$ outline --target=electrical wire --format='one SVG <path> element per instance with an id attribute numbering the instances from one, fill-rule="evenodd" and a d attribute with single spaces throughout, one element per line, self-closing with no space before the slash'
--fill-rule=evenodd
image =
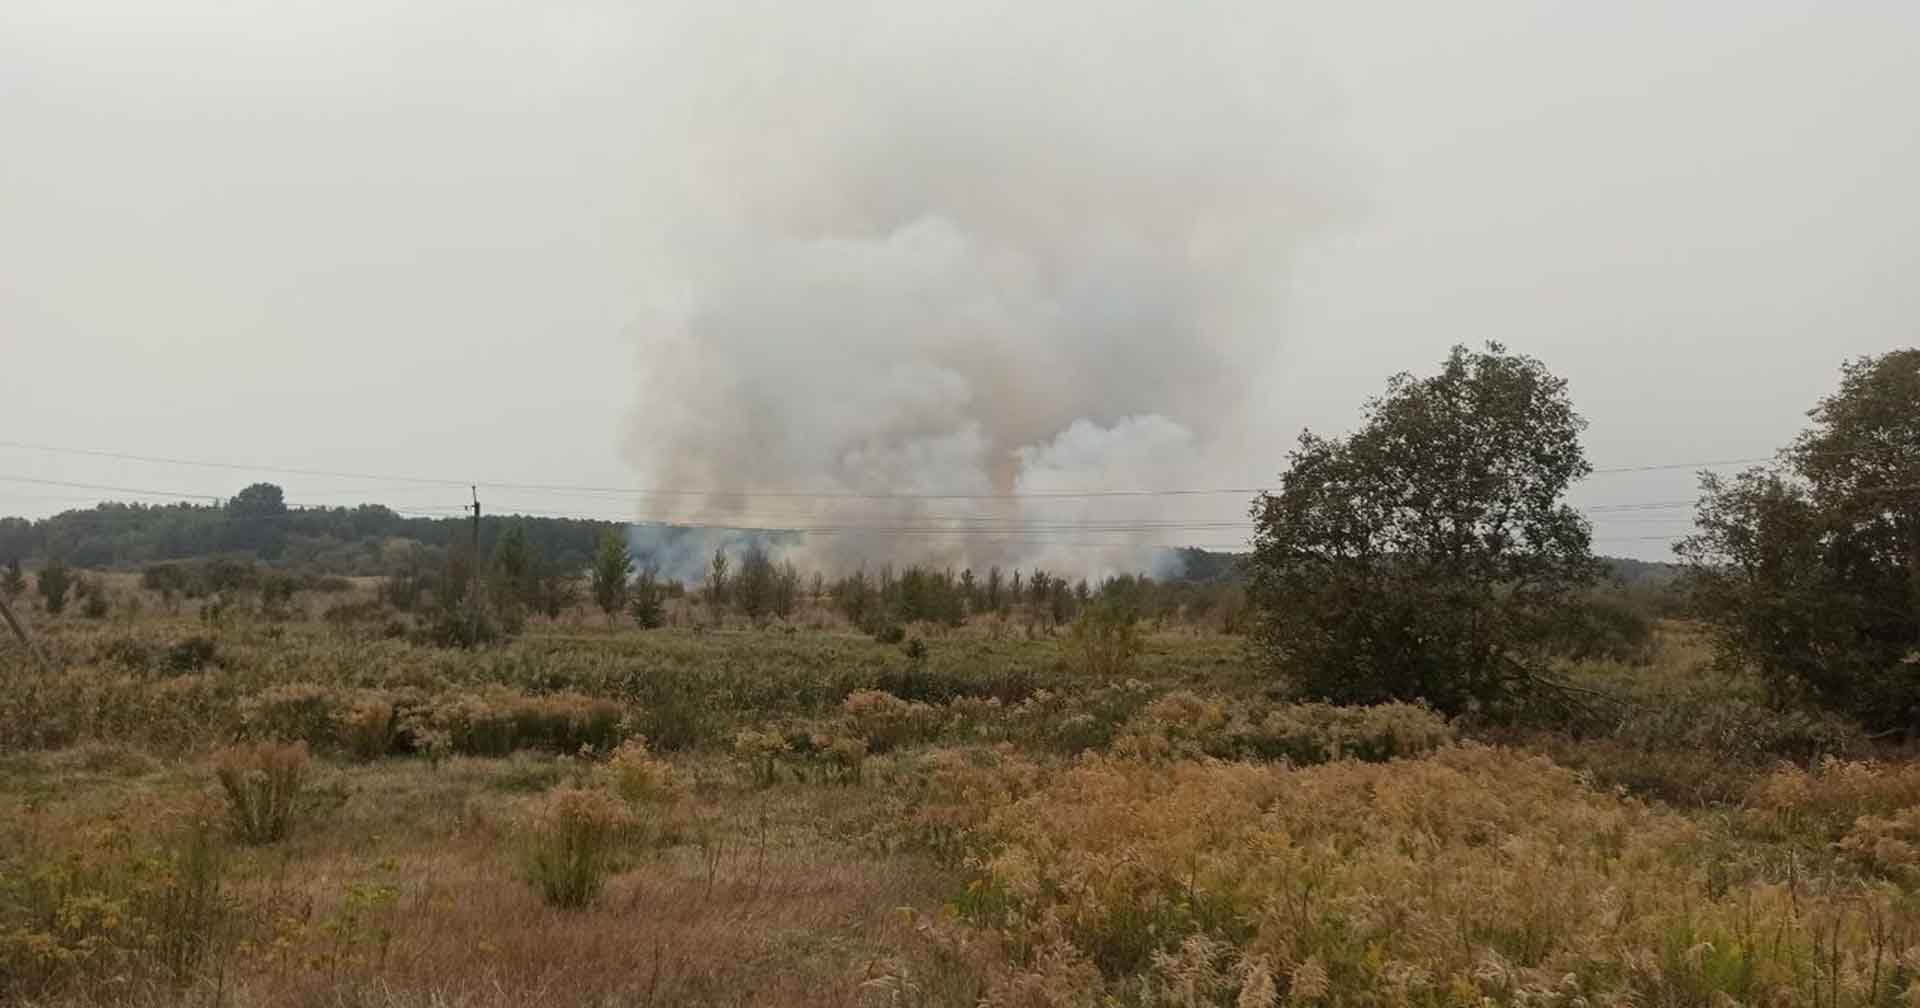
<path id="1" fill-rule="evenodd" d="M 104 458 L 163 465 L 360 480 L 380 483 L 456 487 L 472 486 L 494 490 L 590 495 L 618 495 L 642 497 L 729 497 L 831 500 L 1026 500 L 1143 497 L 1239 495 L 1273 492 L 1276 487 L 1105 489 L 1011 493 L 922 493 L 819 491 L 702 490 L 531 483 L 371 473 L 356 471 L 169 457 L 108 450 L 67 447 L 0 439 L 0 447 L 56 454 Z M 1591 475 L 1711 468 L 1734 465 L 1763 464 L 1779 460 L 1776 456 L 1602 467 L 1591 470 Z M 1816 453 L 1834 456 L 1860 454 L 1879 449 Z"/>

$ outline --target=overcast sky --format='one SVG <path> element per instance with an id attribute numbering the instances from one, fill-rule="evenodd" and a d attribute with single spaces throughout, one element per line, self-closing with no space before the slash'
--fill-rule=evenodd
<path id="1" fill-rule="evenodd" d="M 1600 468 L 1765 456 L 1787 442 L 1846 357 L 1915 344 L 1920 307 L 1920 5 L 1909 2 L 1026 4 L 994 8 L 820 3 L 665 6 L 620 2 L 6 0 L 0 4 L 0 440 L 123 453 L 486 481 L 626 486 L 730 477 L 704 462 L 774 431 L 794 441 L 758 488 L 870 487 L 906 461 L 816 478 L 815 454 L 842 466 L 858 446 L 940 455 L 868 430 L 752 399 L 759 425 L 712 427 L 690 412 L 689 386 L 727 368 L 787 373 L 817 359 L 844 375 L 854 340 L 901 381 L 925 355 L 957 426 L 910 411 L 939 434 L 939 451 L 984 452 L 987 484 L 1005 486 L 997 460 L 1021 449 L 1021 487 L 1156 473 L 1103 455 L 1094 469 L 1059 462 L 1104 437 L 1194 449 L 1201 462 L 1158 477 L 1204 487 L 1271 484 L 1298 429 L 1341 431 L 1394 371 L 1430 371 L 1452 343 L 1500 340 L 1568 377 Z M 225 495 L 256 474 L 0 447 L 0 514 L 44 515 L 103 495 L 21 478 Z M 1054 412 L 982 375 L 1030 365 L 1033 354 L 954 363 L 978 318 L 1002 341 L 1026 333 L 1065 372 L 1132 371 L 1063 382 Z M 453 488 L 278 475 L 292 502 L 458 506 Z M 1684 510 L 1598 515 L 1601 551 L 1658 558 Z M 1690 473 L 1597 474 L 1577 495 L 1587 505 L 1690 498 Z M 626 515 L 627 500 L 500 492 L 496 506 Z M 845 400 L 828 374 L 803 385 L 813 400 Z M 937 346 L 888 333 L 938 322 Z M 1208 513 L 1244 518 L 1245 501 L 1223 498 Z M 750 380 L 715 399 L 761 395 Z"/>

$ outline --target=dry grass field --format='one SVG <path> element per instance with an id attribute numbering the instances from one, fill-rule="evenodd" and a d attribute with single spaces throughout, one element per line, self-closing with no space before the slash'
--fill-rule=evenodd
<path id="1" fill-rule="evenodd" d="M 51 670 L 0 650 L 0 1002 L 39 1005 L 1451 1005 L 1920 1005 L 1920 767 L 1829 720 L 1771 710 L 1749 683 L 1714 672 L 1686 627 L 1666 626 L 1651 665 L 1584 664 L 1564 672 L 1621 700 L 1602 717 L 1502 725 L 1449 723 L 1414 705 L 1345 709 L 1298 703 L 1258 671 L 1241 639 L 1182 631 L 1146 634 L 1136 655 L 1094 654 L 1068 636 L 925 631 L 902 647 L 832 630 L 610 630 L 595 622 L 534 626 L 508 646 L 463 653 L 387 637 L 376 623 L 232 613 L 215 625 L 150 604 L 101 619 L 35 617 Z"/>

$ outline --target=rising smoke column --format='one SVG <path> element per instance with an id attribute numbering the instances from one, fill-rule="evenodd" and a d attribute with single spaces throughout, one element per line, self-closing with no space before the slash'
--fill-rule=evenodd
<path id="1" fill-rule="evenodd" d="M 1268 5 L 1076 3 L 941 5 L 937 10 L 833 2 L 760 7 L 752 15 L 663 14 L 660 143 L 660 249 L 645 278 L 658 310 L 640 324 L 640 392 L 628 449 L 651 486 L 727 490 L 725 496 L 647 498 L 641 517 L 769 527 L 862 527 L 866 534 L 805 537 L 810 558 L 841 568 L 863 558 L 1021 564 L 1090 573 L 1140 567 L 1157 532 L 1075 532 L 1085 522 L 1177 516 L 1178 504 L 1150 498 L 1009 500 L 807 499 L 770 493 L 1017 494 L 1090 488 L 1189 486 L 1205 481 L 1234 431 L 1247 386 L 1281 338 L 1280 300 L 1290 256 L 1321 215 L 1321 96 L 1307 81 Z M 893 534 L 929 527 L 972 531 L 942 538 Z M 1244 501 L 1212 502 L 1209 516 L 1244 514 Z"/>

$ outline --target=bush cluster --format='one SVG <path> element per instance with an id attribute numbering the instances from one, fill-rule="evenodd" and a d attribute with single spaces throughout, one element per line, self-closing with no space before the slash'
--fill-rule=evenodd
<path id="1" fill-rule="evenodd" d="M 1263 705 L 1182 691 L 1157 699 L 1123 729 L 1113 745 L 1114 752 L 1138 758 L 1168 760 L 1201 758 L 1284 761 L 1305 765 L 1344 759 L 1375 761 L 1422 755 L 1455 742 L 1455 732 L 1446 720 L 1423 706 L 1396 702 L 1356 708 L 1317 703 Z"/>
<path id="2" fill-rule="evenodd" d="M 281 744 L 263 742 L 232 747 L 219 755 L 215 774 L 225 797 L 231 826 L 237 838 L 251 845 L 273 844 L 287 837 L 298 812 L 312 764 L 305 742 Z"/>
<path id="3" fill-rule="evenodd" d="M 627 732 L 627 709 L 614 701 L 570 691 L 547 694 L 525 694 L 500 685 L 432 693 L 413 688 L 388 689 L 329 687 L 308 682 L 269 687 L 239 702 L 241 729 L 250 737 L 301 741 L 318 749 L 366 759 L 424 750 L 431 738 L 444 738 L 448 751 L 467 755 L 500 756 L 526 748 L 571 754 L 584 748 L 608 751 L 618 744 Z"/>
<path id="4" fill-rule="evenodd" d="M 1572 773 L 1536 756 L 1465 744 L 1386 764 L 1345 761 L 1306 768 L 1212 761 L 1159 764 L 1091 757 L 990 815 L 975 848 L 983 869 L 961 906 L 972 919 L 997 929 L 1021 967 L 1001 987 L 1051 988 L 1071 997 L 1049 1003 L 1318 1003 L 1335 993 L 1354 1004 L 1829 1004 L 1833 988 L 1850 992 L 1847 1004 L 1897 1003 L 1914 975 L 1893 965 L 1902 939 L 1920 927 L 1920 907 L 1895 887 L 1787 886 L 1747 867 L 1706 864 L 1698 826 L 1669 812 L 1590 790 Z M 1901 852 L 1906 822 L 1853 826 L 1853 848 Z"/>

